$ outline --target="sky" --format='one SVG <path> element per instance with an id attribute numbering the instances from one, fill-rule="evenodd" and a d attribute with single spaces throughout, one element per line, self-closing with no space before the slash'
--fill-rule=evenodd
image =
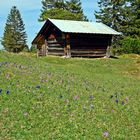
<path id="1" fill-rule="evenodd" d="M 17 6 L 17 8 L 20 12 L 22 18 L 25 25 L 25 30 L 27 34 L 28 37 L 27 44 L 30 48 L 31 44 L 32 40 L 33 40 L 37 33 L 41 28 L 42 27 L 44 22 L 38 22 L 39 14 L 40 16 L 41 11 L 40 11 L 42 7 L 41 0 L 0 0 L 0 40 L 3 35 L 4 29 L 8 14 L 9 14 L 12 6 Z M 94 11 L 99 9 L 98 8 L 97 0 L 81 0 L 82 4 L 82 7 L 84 11 L 84 13 L 88 18 L 91 21 L 95 21 L 94 12 Z M 0 44 L 0 50 L 2 47 L 1 42 Z"/>

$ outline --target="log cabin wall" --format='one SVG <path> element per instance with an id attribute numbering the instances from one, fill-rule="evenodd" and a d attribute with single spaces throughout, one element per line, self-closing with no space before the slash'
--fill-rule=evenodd
<path id="1" fill-rule="evenodd" d="M 49 26 L 49 30 L 47 30 L 47 31 L 44 35 L 46 39 L 47 45 L 47 53 L 48 55 L 52 55 L 63 56 L 64 54 L 64 42 L 62 38 L 62 32 L 60 32 L 57 28 L 52 25 Z"/>
<path id="2" fill-rule="evenodd" d="M 38 53 L 37 51 L 38 56 L 42 56 L 51 55 L 63 56 L 64 54 L 64 45 L 65 47 L 64 43 L 65 43 L 63 39 L 62 38 L 62 33 L 55 27 L 51 24 L 49 24 L 41 35 L 42 36 L 41 40 L 39 37 L 40 40 L 37 45 L 38 47 L 37 46 L 38 50 Z"/>
<path id="3" fill-rule="evenodd" d="M 47 19 L 45 23 L 37 35 L 32 42 L 32 44 L 37 45 L 37 47 L 40 52 L 40 54 L 45 55 L 46 53 L 49 55 L 58 55 L 60 56 L 64 55 L 67 57 L 75 56 L 84 57 L 101 57 L 105 56 L 107 52 L 107 48 L 109 48 L 111 44 L 112 36 L 117 35 L 121 35 L 121 33 L 117 32 L 109 27 L 101 23 L 96 23 L 92 24 L 87 22 L 81 21 L 73 21 L 63 20 L 51 19 Z M 45 49 L 46 46 L 46 51 Z"/>
<path id="4" fill-rule="evenodd" d="M 102 57 L 106 55 L 106 51 L 108 46 L 110 46 L 111 42 L 111 40 L 112 36 L 108 35 L 98 35 L 82 34 L 71 34 L 70 37 L 71 52 L 71 56 L 76 57 L 76 56 L 79 57 Z"/>
<path id="5" fill-rule="evenodd" d="M 41 35 L 39 39 L 37 46 L 36 44 L 37 48 L 37 57 L 40 56 L 46 56 L 47 52 L 45 41 L 45 39 L 43 35 Z"/>
<path id="6" fill-rule="evenodd" d="M 63 56 L 64 54 L 64 43 L 62 39 L 61 35 L 59 35 L 52 33 L 48 38 L 47 40 L 48 46 L 47 45 L 48 55 L 52 55 Z"/>
<path id="7" fill-rule="evenodd" d="M 39 56 L 52 55 L 61 56 L 76 57 L 102 57 L 106 55 L 107 47 L 111 45 L 111 40 L 112 36 L 110 35 L 102 35 L 80 34 L 77 33 L 73 34 L 71 32 L 71 34 L 59 32 L 55 27 L 49 29 L 49 33 L 48 31 L 47 34 L 44 35 L 45 37 L 43 42 L 45 43 L 43 44 L 39 47 L 37 48 L 40 48 L 38 52 Z M 68 48 L 69 46 L 69 50 Z"/>

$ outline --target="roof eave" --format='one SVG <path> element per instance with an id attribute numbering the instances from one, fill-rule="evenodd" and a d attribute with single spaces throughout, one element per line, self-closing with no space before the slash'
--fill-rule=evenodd
<path id="1" fill-rule="evenodd" d="M 107 35 L 116 35 L 114 36 L 122 35 L 122 33 L 117 32 L 119 33 L 113 33 L 115 34 L 111 33 L 113 34 L 105 33 L 92 33 L 88 32 L 90 33 L 86 32 L 87 33 L 81 32 L 75 32 L 65 31 L 61 31 L 62 33 L 66 33 L 79 34 L 94 34 Z"/>
<path id="2" fill-rule="evenodd" d="M 46 25 L 48 21 L 47 19 L 46 21 L 42 27 L 39 31 L 38 33 L 31 43 L 34 44 L 36 44 L 36 40 L 41 34 Z"/>

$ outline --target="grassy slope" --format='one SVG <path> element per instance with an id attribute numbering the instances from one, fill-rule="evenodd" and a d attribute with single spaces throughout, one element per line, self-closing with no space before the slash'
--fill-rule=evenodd
<path id="1" fill-rule="evenodd" d="M 104 138 L 103 133 L 108 131 L 110 139 L 136 139 L 140 138 L 140 135 L 138 130 L 140 126 L 139 115 L 140 117 L 140 58 L 100 59 L 64 59 L 56 57 L 48 57 L 36 59 L 34 56 L 17 55 L 5 53 L 0 53 L 0 62 L 8 62 L 10 63 L 5 63 L 0 66 L 0 89 L 3 89 L 0 93 L 0 139 L 88 139 L 86 140 L 93 139 L 99 140 Z"/>

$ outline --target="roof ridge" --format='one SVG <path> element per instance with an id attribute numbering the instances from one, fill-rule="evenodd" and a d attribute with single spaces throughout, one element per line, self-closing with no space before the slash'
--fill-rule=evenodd
<path id="1" fill-rule="evenodd" d="M 69 21 L 74 22 L 83 22 L 90 23 L 94 23 L 90 21 L 84 21 L 80 20 L 82 21 L 77 20 L 73 20 L 61 19 L 53 19 L 49 18 L 46 20 L 50 20 L 51 21 L 52 20 L 63 21 L 67 21 L 71 22 Z"/>

